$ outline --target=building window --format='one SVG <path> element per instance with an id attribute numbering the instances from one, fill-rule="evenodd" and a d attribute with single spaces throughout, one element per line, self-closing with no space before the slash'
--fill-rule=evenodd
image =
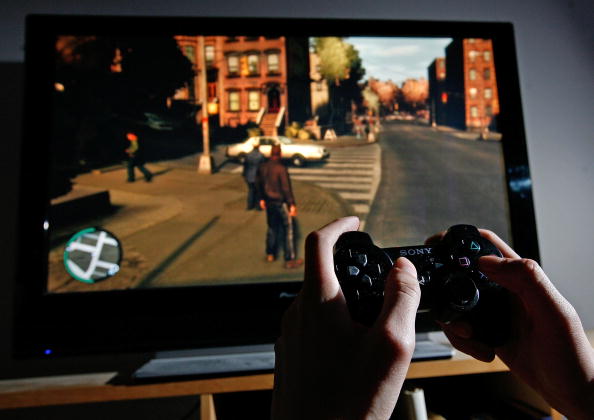
<path id="1" fill-rule="evenodd" d="M 484 98 L 487 99 L 491 99 L 492 97 L 492 89 L 490 88 L 485 88 L 484 93 Z"/>
<path id="2" fill-rule="evenodd" d="M 471 105 L 470 110 L 471 117 L 475 117 L 474 118 L 478 117 L 478 107 L 476 106 L 472 106 Z"/>
<path id="3" fill-rule="evenodd" d="M 230 55 L 227 57 L 228 71 L 229 75 L 238 75 L 239 73 L 239 56 L 235 55 Z"/>
<path id="4" fill-rule="evenodd" d="M 240 110 L 240 92 L 238 91 L 229 91 L 228 96 L 228 107 L 229 111 L 234 112 L 239 112 Z"/>
<path id="5" fill-rule="evenodd" d="M 490 61 L 491 59 L 491 51 L 487 50 L 488 51 L 484 51 L 483 56 L 484 60 L 486 61 Z"/>
<path id="6" fill-rule="evenodd" d="M 185 45 L 187 46 L 184 46 L 184 55 L 193 63 L 197 62 L 196 61 L 195 54 L 195 50 L 194 46 L 189 45 Z"/>
<path id="7" fill-rule="evenodd" d="M 251 111 L 258 111 L 260 108 L 260 92 L 257 90 L 250 90 L 248 93 L 248 110 Z"/>
<path id="8" fill-rule="evenodd" d="M 271 53 L 267 55 L 267 62 L 268 72 L 271 73 L 279 73 L 280 71 L 280 65 L 279 54 L 277 53 Z"/>
<path id="9" fill-rule="evenodd" d="M 476 69 L 470 69 L 469 72 L 469 79 L 472 80 L 476 80 Z"/>
<path id="10" fill-rule="evenodd" d="M 249 75 L 257 75 L 260 73 L 259 70 L 259 55 L 255 53 L 250 53 L 247 58 L 248 68 Z"/>
<path id="11" fill-rule="evenodd" d="M 256 41 L 260 38 L 257 36 L 246 36 L 245 39 L 245 41 Z"/>
<path id="12" fill-rule="evenodd" d="M 477 88 L 473 87 L 472 86 L 469 90 L 469 94 L 472 99 L 476 98 L 478 92 Z"/>
<path id="13" fill-rule="evenodd" d="M 214 45 L 205 45 L 205 61 L 207 66 L 212 66 L 214 62 L 215 58 L 215 49 Z"/>
<path id="14" fill-rule="evenodd" d="M 485 110 L 486 116 L 491 117 L 493 116 L 493 110 L 491 106 L 486 106 Z"/>
<path id="15" fill-rule="evenodd" d="M 239 39 L 237 37 L 233 36 L 228 36 L 230 37 L 227 37 L 225 41 L 228 42 L 237 42 Z"/>
<path id="16" fill-rule="evenodd" d="M 484 71 L 484 80 L 490 80 L 491 76 L 491 72 L 490 68 L 485 68 Z"/>
<path id="17" fill-rule="evenodd" d="M 470 50 L 469 53 L 469 58 L 471 62 L 474 62 L 478 55 L 479 55 L 478 51 L 474 50 Z"/>

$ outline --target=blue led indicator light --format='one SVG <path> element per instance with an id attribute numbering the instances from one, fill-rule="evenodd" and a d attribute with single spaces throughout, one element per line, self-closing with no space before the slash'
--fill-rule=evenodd
<path id="1" fill-rule="evenodd" d="M 50 355 L 54 352 L 50 349 L 46 349 L 44 352 L 45 355 Z"/>

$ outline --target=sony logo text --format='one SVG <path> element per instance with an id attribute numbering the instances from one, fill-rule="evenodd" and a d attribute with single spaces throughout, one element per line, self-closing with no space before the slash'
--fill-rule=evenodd
<path id="1" fill-rule="evenodd" d="M 404 257 L 408 256 L 423 255 L 430 255 L 432 252 L 432 248 L 420 248 L 418 249 L 401 249 L 400 252 L 400 256 L 404 256 Z"/>

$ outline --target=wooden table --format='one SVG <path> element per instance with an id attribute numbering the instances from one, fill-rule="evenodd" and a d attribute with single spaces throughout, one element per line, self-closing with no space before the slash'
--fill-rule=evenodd
<path id="1" fill-rule="evenodd" d="M 125 385 L 113 385 L 108 383 L 117 375 L 117 372 L 34 378 L 0 381 L 0 409 L 7 409 L 115 401 L 183 396 L 200 395 L 201 405 L 201 420 L 217 419 L 212 395 L 222 393 L 264 390 L 270 390 L 273 386 L 273 374 L 268 374 L 174 381 L 160 383 Z M 407 378 L 412 379 L 506 371 L 507 367 L 498 359 L 490 363 L 484 363 L 457 352 L 452 359 L 411 363 Z"/>
<path id="2" fill-rule="evenodd" d="M 7 409 L 115 401 L 199 395 L 201 400 L 201 420 L 216 420 L 213 395 L 223 393 L 265 390 L 271 390 L 273 386 L 273 377 L 271 373 L 254 375 L 172 381 L 148 384 L 116 385 L 108 383 L 116 376 L 117 372 L 9 380 L 0 381 L 0 410 Z M 500 372 L 508 371 L 507 367 L 497 358 L 491 363 L 481 362 L 457 351 L 451 359 L 430 361 L 412 362 L 407 375 L 407 379 L 433 378 L 450 376 Z M 553 419 L 562 419 L 561 414 L 549 408 Z M 589 340 L 594 342 L 594 329 L 588 332 Z"/>

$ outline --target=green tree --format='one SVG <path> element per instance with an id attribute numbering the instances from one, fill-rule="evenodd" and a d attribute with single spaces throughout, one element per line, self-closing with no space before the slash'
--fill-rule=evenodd
<path id="1" fill-rule="evenodd" d="M 359 107 L 362 102 L 361 90 L 359 83 L 365 73 L 359 53 L 353 45 L 338 37 L 320 37 L 312 39 L 313 48 L 320 60 L 320 66 L 319 71 L 322 77 L 328 81 L 329 87 L 329 95 L 330 117 L 328 123 L 336 129 L 340 130 L 344 128 L 346 115 L 349 111 L 353 103 Z"/>
<path id="2" fill-rule="evenodd" d="M 365 106 L 376 115 L 378 115 L 380 107 L 380 98 L 376 92 L 372 88 L 369 84 L 363 89 L 362 94 Z"/>
<path id="3" fill-rule="evenodd" d="M 349 53 L 347 45 L 342 38 L 336 37 L 320 37 L 314 39 L 313 43 L 315 51 L 318 55 L 320 59 L 320 66 L 319 73 L 331 84 L 340 85 L 340 81 L 349 76 L 350 61 L 352 57 Z"/>

